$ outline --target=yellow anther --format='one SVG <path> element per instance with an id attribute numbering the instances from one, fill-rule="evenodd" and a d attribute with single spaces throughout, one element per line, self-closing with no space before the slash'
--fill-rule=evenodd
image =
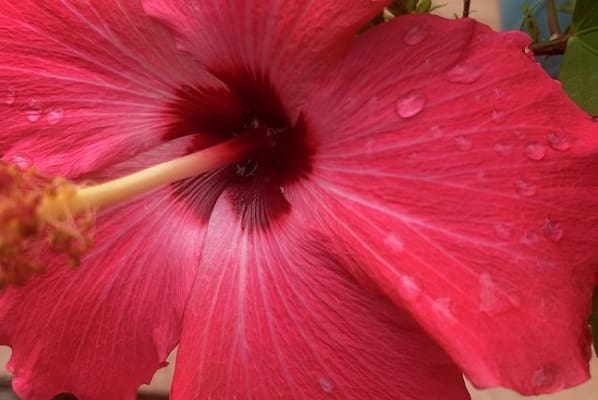
<path id="1" fill-rule="evenodd" d="M 92 213 L 72 215 L 66 197 L 72 196 L 76 189 L 73 184 L 63 179 L 50 180 L 39 175 L 32 169 L 22 171 L 11 165 L 0 163 L 0 289 L 11 284 L 23 284 L 29 276 L 45 271 L 45 263 L 40 259 L 52 253 L 65 255 L 70 265 L 78 265 L 81 257 L 91 244 Z M 49 213 L 44 205 L 49 202 L 56 205 L 53 213 Z"/>

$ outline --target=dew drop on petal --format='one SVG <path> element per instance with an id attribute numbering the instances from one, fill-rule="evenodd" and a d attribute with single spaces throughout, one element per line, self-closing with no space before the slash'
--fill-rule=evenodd
<path id="1" fill-rule="evenodd" d="M 547 142 L 551 148 L 557 151 L 566 151 L 570 149 L 571 145 L 568 139 L 564 134 L 556 132 L 551 132 L 547 137 Z"/>
<path id="2" fill-rule="evenodd" d="M 455 305 L 454 301 L 449 298 L 443 297 L 444 298 L 439 298 L 434 301 L 433 306 L 433 310 L 437 316 L 445 322 L 456 323 L 456 318 L 454 314 L 454 309 Z"/>
<path id="3" fill-rule="evenodd" d="M 598 116 L 593 116 L 592 119 L 593 122 L 598 123 Z"/>
<path id="4" fill-rule="evenodd" d="M 423 94 L 416 91 L 412 91 L 398 98 L 396 104 L 396 109 L 397 113 L 400 117 L 405 119 L 413 117 L 422 112 L 426 104 L 427 100 Z"/>
<path id="5" fill-rule="evenodd" d="M 444 132 L 442 128 L 438 125 L 434 125 L 430 130 L 430 135 L 432 139 L 439 139 L 443 137 L 444 136 Z"/>
<path id="6" fill-rule="evenodd" d="M 534 371 L 532 377 L 532 383 L 535 388 L 540 391 L 553 391 L 558 389 L 562 389 L 563 385 L 559 383 L 560 367 L 555 364 L 550 364 L 545 366 Z"/>
<path id="7" fill-rule="evenodd" d="M 504 141 L 499 141 L 495 143 L 493 147 L 495 152 L 499 155 L 505 157 L 509 156 L 511 155 L 513 151 L 513 146 L 508 143 Z"/>
<path id="8" fill-rule="evenodd" d="M 498 223 L 494 225 L 494 230 L 497 237 L 504 240 L 508 240 L 510 239 L 512 234 L 512 230 L 510 226 L 504 223 Z"/>
<path id="9" fill-rule="evenodd" d="M 318 383 L 323 392 L 328 393 L 330 393 L 329 394 L 334 392 L 335 385 L 334 384 L 329 378 L 322 377 L 318 379 Z"/>
<path id="10" fill-rule="evenodd" d="M 41 116 L 43 111 L 43 107 L 41 102 L 35 99 L 30 101 L 27 108 L 25 112 L 27 119 L 32 123 L 38 121 Z"/>
<path id="11" fill-rule="evenodd" d="M 541 160 L 545 157 L 547 149 L 545 145 L 541 143 L 537 142 L 529 142 L 525 147 L 525 152 L 527 157 L 532 160 L 537 161 Z"/>
<path id="12" fill-rule="evenodd" d="M 481 69 L 475 65 L 464 62 L 456 65 L 446 73 L 446 80 L 452 83 L 459 83 L 466 84 L 473 83 L 481 77 L 482 73 Z"/>
<path id="13" fill-rule="evenodd" d="M 491 119 L 496 123 L 503 123 L 506 119 L 506 113 L 503 111 L 498 109 L 494 109 L 491 113 Z"/>
<path id="14" fill-rule="evenodd" d="M 377 110 L 379 107 L 379 102 L 380 104 L 379 97 L 377 96 L 372 96 L 368 101 L 366 106 L 371 109 L 373 109 Z"/>
<path id="15" fill-rule="evenodd" d="M 415 278 L 407 275 L 402 275 L 399 282 L 400 283 L 399 290 L 400 295 L 406 300 L 411 302 L 415 301 L 421 297 L 422 293 L 422 289 L 420 285 Z"/>
<path id="16" fill-rule="evenodd" d="M 9 157 L 8 162 L 16 166 L 21 170 L 25 170 L 31 167 L 33 163 L 33 160 L 29 157 L 24 155 L 18 154 Z"/>
<path id="17" fill-rule="evenodd" d="M 498 301 L 496 293 L 496 287 L 492 278 L 489 273 L 483 272 L 485 273 L 480 274 L 479 281 L 480 292 L 479 295 L 479 311 L 488 313 L 493 311 L 496 309 Z"/>
<path id="18" fill-rule="evenodd" d="M 15 103 L 16 99 L 16 88 L 12 86 L 9 86 L 6 90 L 4 94 L 4 101 L 6 105 L 11 105 Z"/>
<path id="19" fill-rule="evenodd" d="M 506 93 L 504 89 L 500 88 L 496 88 L 494 89 L 495 99 L 499 100 L 504 98 Z"/>
<path id="20" fill-rule="evenodd" d="M 544 236 L 548 239 L 554 242 L 557 242 L 561 240 L 563 236 L 563 231 L 561 225 L 557 222 L 547 218 L 544 223 L 543 230 Z"/>
<path id="21" fill-rule="evenodd" d="M 520 239 L 520 243 L 529 247 L 532 248 L 536 247 L 538 245 L 540 238 L 538 234 L 536 232 L 532 231 L 527 231 L 522 235 Z"/>
<path id="22" fill-rule="evenodd" d="M 455 146 L 456 146 L 458 150 L 465 152 L 470 150 L 473 148 L 473 144 L 471 140 L 470 139 L 463 136 L 456 136 L 454 139 Z"/>
<path id="23" fill-rule="evenodd" d="M 405 44 L 412 46 L 416 45 L 422 42 L 426 37 L 428 33 L 427 26 L 419 24 L 420 25 L 415 25 L 408 30 L 405 35 L 403 39 Z"/>
<path id="24" fill-rule="evenodd" d="M 62 121 L 64 117 L 64 113 L 63 109 L 59 108 L 53 108 L 47 113 L 46 117 L 48 124 L 52 125 L 56 125 Z"/>
<path id="25" fill-rule="evenodd" d="M 403 251 L 405 246 L 403 241 L 399 236 L 392 232 L 388 233 L 390 234 L 387 234 L 384 240 L 384 244 L 388 246 L 393 252 L 399 253 Z"/>
<path id="26" fill-rule="evenodd" d="M 525 139 L 526 135 L 523 131 L 522 129 L 516 128 L 513 133 L 515 137 L 516 138 L 520 140 Z"/>
<path id="27" fill-rule="evenodd" d="M 528 180 L 522 179 L 518 179 L 515 183 L 516 190 L 519 195 L 523 197 L 529 197 L 534 196 L 537 192 L 537 185 L 533 182 Z"/>

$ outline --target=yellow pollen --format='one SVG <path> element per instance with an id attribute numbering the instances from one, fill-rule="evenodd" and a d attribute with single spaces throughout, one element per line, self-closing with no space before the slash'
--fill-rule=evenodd
<path id="1" fill-rule="evenodd" d="M 71 266 L 78 266 L 84 254 L 91 247 L 94 218 L 97 211 L 127 202 L 139 196 L 169 184 L 229 165 L 245 158 L 269 139 L 262 135 L 250 134 L 242 135 L 203 150 L 162 163 L 121 178 L 91 186 L 78 185 L 64 178 L 49 179 L 39 175 L 33 168 L 23 171 L 13 166 L 0 162 L 0 289 L 12 284 L 23 284 L 30 275 L 44 272 L 47 258 L 54 254 L 64 255 Z"/>

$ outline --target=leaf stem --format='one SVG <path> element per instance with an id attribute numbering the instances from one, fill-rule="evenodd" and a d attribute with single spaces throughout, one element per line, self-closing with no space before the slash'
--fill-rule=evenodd
<path id="1" fill-rule="evenodd" d="M 470 14 L 471 0 L 464 0 L 463 3 L 463 8 L 462 17 L 464 18 L 468 18 Z"/>
<path id="2" fill-rule="evenodd" d="M 535 43 L 530 45 L 530 49 L 537 55 L 561 55 L 565 52 L 570 35 L 566 34 L 558 37 L 552 40 Z"/>
<path id="3" fill-rule="evenodd" d="M 554 0 L 547 0 L 547 21 L 550 34 L 552 39 L 560 37 L 562 34 L 559 24 L 558 17 L 558 13 L 556 5 Z"/>

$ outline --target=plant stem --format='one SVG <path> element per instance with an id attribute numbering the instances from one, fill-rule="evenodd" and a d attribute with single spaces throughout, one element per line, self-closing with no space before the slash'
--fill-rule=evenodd
<path id="1" fill-rule="evenodd" d="M 566 34 L 558 37 L 555 39 L 547 41 L 535 43 L 530 45 L 530 49 L 537 55 L 559 55 L 564 54 L 567 44 L 569 37 L 570 36 Z"/>
<path id="2" fill-rule="evenodd" d="M 469 17 L 471 4 L 471 0 L 464 0 L 463 3 L 463 8 L 462 17 L 465 18 Z"/>
<path id="3" fill-rule="evenodd" d="M 549 31 L 552 39 L 559 37 L 562 35 L 558 20 L 558 15 L 556 5 L 554 0 L 547 0 L 547 19 Z"/>

